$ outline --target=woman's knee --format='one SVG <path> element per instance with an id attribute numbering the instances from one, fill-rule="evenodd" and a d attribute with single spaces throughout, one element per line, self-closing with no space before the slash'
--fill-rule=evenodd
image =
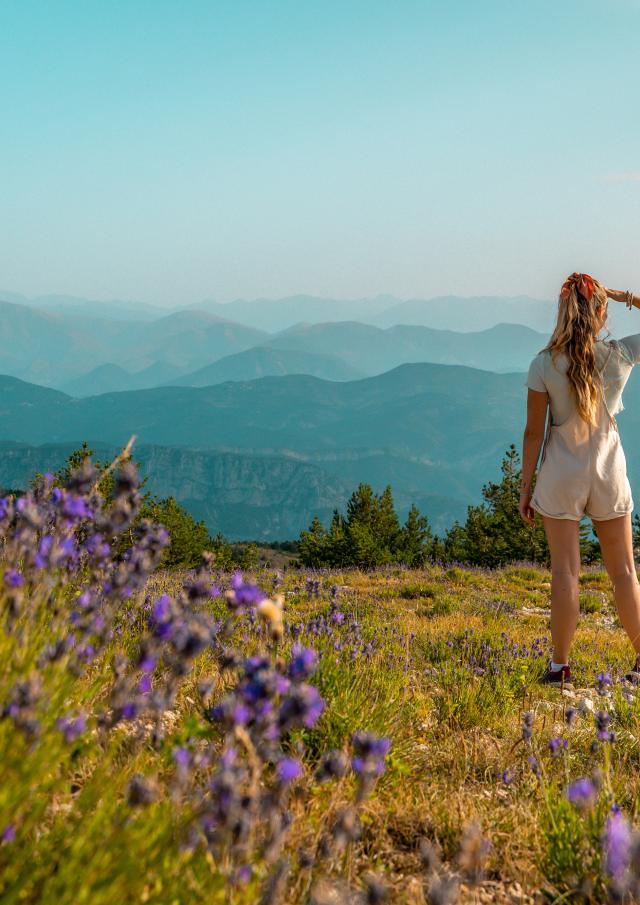
<path id="1" fill-rule="evenodd" d="M 627 565 L 610 572 L 610 578 L 614 586 L 614 587 L 624 583 L 629 583 L 638 585 L 638 579 L 635 566 Z"/>
<path id="2" fill-rule="evenodd" d="M 552 580 L 554 579 L 568 582 L 578 584 L 579 582 L 580 568 L 579 564 L 566 564 L 568 565 L 556 566 L 551 566 L 551 574 Z"/>

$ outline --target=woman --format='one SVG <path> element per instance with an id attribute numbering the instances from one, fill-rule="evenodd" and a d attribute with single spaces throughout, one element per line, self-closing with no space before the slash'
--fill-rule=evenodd
<path id="1" fill-rule="evenodd" d="M 640 333 L 619 340 L 598 338 L 607 318 L 609 298 L 640 309 L 640 296 L 607 288 L 588 274 L 574 273 L 566 280 L 560 292 L 556 325 L 548 344 L 531 362 L 528 374 L 527 420 L 523 441 L 522 478 L 519 510 L 524 521 L 534 526 L 534 510 L 541 514 L 551 555 L 551 630 L 554 653 L 542 681 L 547 685 L 572 685 L 569 652 L 579 614 L 579 522 L 585 514 L 590 517 L 600 543 L 604 564 L 612 582 L 618 614 L 636 652 L 635 664 L 625 678 L 634 683 L 640 682 L 640 591 L 633 558 L 631 515 L 634 506 L 615 414 L 623 409 L 621 394 L 634 364 L 640 362 Z M 542 446 L 542 456 L 533 494 L 532 481 Z M 546 433 L 547 407 L 550 413 Z"/>

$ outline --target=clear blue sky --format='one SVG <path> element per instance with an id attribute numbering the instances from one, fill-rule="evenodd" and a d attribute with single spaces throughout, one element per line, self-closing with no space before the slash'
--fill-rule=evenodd
<path id="1" fill-rule="evenodd" d="M 172 303 L 305 293 L 351 298 L 380 293 L 426 297 L 443 293 L 556 296 L 563 277 L 574 269 L 587 270 L 611 285 L 640 290 L 640 0 L 481 0 L 244 2 L 136 0 L 0 0 L 0 286 L 30 295 L 49 292 Z"/>

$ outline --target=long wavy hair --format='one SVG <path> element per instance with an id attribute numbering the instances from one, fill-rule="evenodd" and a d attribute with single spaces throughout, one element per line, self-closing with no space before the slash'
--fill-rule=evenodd
<path id="1" fill-rule="evenodd" d="M 595 424 L 598 398 L 602 388 L 596 365 L 595 342 L 604 322 L 598 315 L 598 308 L 604 306 L 607 311 L 608 299 L 605 287 L 593 277 L 594 290 L 590 300 L 580 292 L 574 282 L 565 298 L 559 296 L 556 326 L 548 342 L 543 351 L 550 351 L 554 364 L 560 353 L 565 353 L 569 361 L 567 372 L 571 392 L 579 414 L 586 423 Z"/>

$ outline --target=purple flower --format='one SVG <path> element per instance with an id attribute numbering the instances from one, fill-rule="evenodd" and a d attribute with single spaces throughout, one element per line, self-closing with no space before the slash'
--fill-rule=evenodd
<path id="1" fill-rule="evenodd" d="M 4 582 L 8 587 L 15 588 L 20 587 L 24 585 L 24 576 L 16 569 L 8 568 L 4 574 Z"/>
<path id="2" fill-rule="evenodd" d="M 605 869 L 610 876 L 619 881 L 629 865 L 631 848 L 631 829 L 629 823 L 619 810 L 607 818 L 602 838 L 603 851 L 605 858 Z"/>
<path id="3" fill-rule="evenodd" d="M 185 769 L 189 767 L 190 762 L 191 758 L 189 751 L 183 747 L 180 747 L 173 750 L 173 757 L 175 761 L 179 768 Z"/>
<path id="4" fill-rule="evenodd" d="M 560 755 L 562 751 L 568 749 L 568 742 L 566 739 L 556 738 L 551 738 L 549 742 L 549 746 L 552 756 L 556 757 Z"/>
<path id="5" fill-rule="evenodd" d="M 522 722 L 522 737 L 525 741 L 529 741 L 533 734 L 533 720 L 534 716 L 532 711 L 528 711 L 523 713 Z"/>
<path id="6" fill-rule="evenodd" d="M 534 755 L 529 755 L 527 758 L 527 762 L 528 762 L 533 772 L 536 777 L 540 777 L 541 773 L 541 769 L 537 759 Z"/>
<path id="7" fill-rule="evenodd" d="M 11 824 L 7 824 L 0 837 L 0 842 L 3 844 L 8 844 L 14 841 L 16 837 L 15 827 Z"/>
<path id="8" fill-rule="evenodd" d="M 90 518 L 92 513 L 87 504 L 86 500 L 82 497 L 68 494 L 65 498 L 63 508 L 64 514 L 70 518 L 79 520 Z"/>
<path id="9" fill-rule="evenodd" d="M 597 677 L 597 682 L 598 684 L 597 688 L 599 696 L 605 696 L 607 687 L 612 685 L 612 678 L 610 672 L 606 671 L 607 672 L 600 672 Z"/>
<path id="10" fill-rule="evenodd" d="M 613 742 L 615 739 L 615 733 L 609 730 L 610 714 L 605 711 L 598 711 L 595 715 L 597 733 L 597 737 L 599 740 Z"/>
<path id="11" fill-rule="evenodd" d="M 140 678 L 138 685 L 138 688 L 141 694 L 146 694 L 150 693 L 152 686 L 152 682 L 151 678 L 147 673 Z"/>
<path id="12" fill-rule="evenodd" d="M 241 703 L 234 707 L 232 714 L 232 719 L 234 724 L 240 726 L 245 725 L 251 720 L 251 712 L 245 704 Z"/>
<path id="13" fill-rule="evenodd" d="M 586 778 L 582 778 L 575 781 L 568 786 L 566 793 L 567 799 L 578 808 L 586 808 L 593 804 L 597 795 L 597 790 L 592 780 Z"/>
<path id="14" fill-rule="evenodd" d="M 156 635 L 161 640 L 166 640 L 171 637 L 173 630 L 173 621 L 171 609 L 172 599 L 167 595 L 163 595 L 156 600 L 153 606 L 150 620 L 150 624 Z"/>
<path id="15" fill-rule="evenodd" d="M 283 700 L 278 717 L 278 723 L 281 730 L 286 730 L 303 725 L 310 729 L 314 726 L 326 706 L 324 701 L 315 687 L 310 685 L 293 686 L 291 693 Z"/>
<path id="16" fill-rule="evenodd" d="M 292 658 L 288 667 L 288 674 L 294 681 L 306 679 L 312 675 L 316 668 L 318 659 L 315 651 L 310 648 L 305 648 L 297 642 L 292 649 Z"/>
<path id="17" fill-rule="evenodd" d="M 370 775 L 377 776 L 383 772 L 385 767 L 385 759 L 391 744 L 390 739 L 383 737 L 379 737 L 370 732 L 358 731 L 352 736 L 352 743 L 354 754 L 351 763 L 354 772 L 362 776 Z"/>
<path id="18" fill-rule="evenodd" d="M 227 597 L 229 605 L 234 609 L 250 606 L 255 606 L 267 596 L 257 585 L 245 583 L 241 571 L 236 571 L 232 576 L 230 581 L 232 590 Z"/>
<path id="19" fill-rule="evenodd" d="M 502 782 L 506 785 L 510 785 L 513 781 L 513 777 L 509 769 L 504 770 L 499 776 Z"/>
<path id="20" fill-rule="evenodd" d="M 71 714 L 67 714 L 56 721 L 56 726 L 63 735 L 67 743 L 70 743 L 79 737 L 82 733 L 86 731 L 86 720 L 84 715 L 72 716 Z"/>
<path id="21" fill-rule="evenodd" d="M 296 760 L 289 758 L 283 758 L 278 763 L 276 767 L 276 773 L 279 783 L 286 784 L 295 780 L 301 776 L 303 771 L 301 764 Z"/>
<path id="22" fill-rule="evenodd" d="M 145 655 L 141 660 L 139 664 L 140 670 L 144 673 L 152 673 L 156 666 L 156 658 L 152 655 Z"/>
<path id="23" fill-rule="evenodd" d="M 135 702 L 131 701 L 125 703 L 122 707 L 121 711 L 123 719 L 129 720 L 134 719 L 137 713 L 137 707 Z"/>
<path id="24" fill-rule="evenodd" d="M 252 876 L 253 869 L 251 865 L 241 865 L 237 870 L 234 877 L 234 882 L 239 885 L 243 885 L 249 882 Z"/>

